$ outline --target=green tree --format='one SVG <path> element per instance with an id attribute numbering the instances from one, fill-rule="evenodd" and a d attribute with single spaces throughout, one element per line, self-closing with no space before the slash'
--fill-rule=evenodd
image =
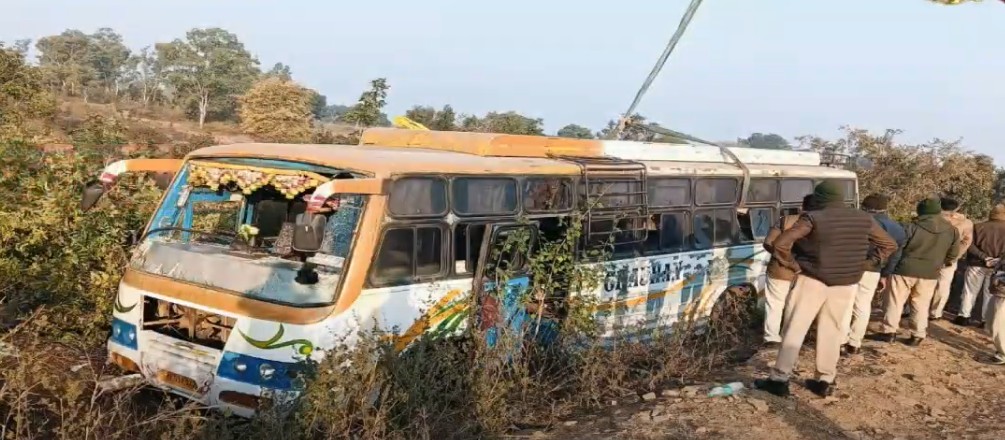
<path id="1" fill-rule="evenodd" d="M 370 127 L 382 124 L 387 120 L 386 115 L 383 115 L 381 111 L 386 104 L 386 98 L 389 87 L 385 78 L 379 78 L 371 81 L 371 85 L 370 89 L 362 93 L 357 104 L 350 109 L 347 113 L 342 116 L 343 121 L 356 124 L 357 126 Z"/>
<path id="2" fill-rule="evenodd" d="M 773 133 L 768 134 L 760 133 L 754 133 L 745 139 L 737 139 L 737 143 L 745 147 L 763 149 L 786 150 L 791 150 L 792 147 L 788 140 L 781 136 Z"/>
<path id="3" fill-rule="evenodd" d="M 314 118 L 318 120 L 322 120 L 326 111 L 328 107 L 327 102 L 327 97 L 319 92 L 312 90 L 311 107 L 311 112 Z"/>
<path id="4" fill-rule="evenodd" d="M 675 137 L 658 134 L 645 128 L 646 125 L 653 125 L 659 127 L 659 123 L 648 123 L 646 117 L 639 114 L 635 114 L 630 117 L 621 133 L 620 140 L 643 142 L 672 143 L 687 143 L 686 139 L 680 139 Z M 607 139 L 610 133 L 614 131 L 617 126 L 618 122 L 611 120 L 604 129 L 597 133 L 597 138 L 603 139 Z"/>
<path id="5" fill-rule="evenodd" d="M 90 40 L 89 48 L 88 63 L 94 72 L 96 86 L 102 87 L 104 92 L 114 97 L 118 96 L 122 84 L 120 80 L 128 70 L 131 52 L 124 44 L 122 36 L 109 28 L 100 28 L 97 32 L 89 36 Z"/>
<path id="6" fill-rule="evenodd" d="M 413 106 L 413 107 L 405 112 L 406 117 L 429 128 L 434 120 L 436 112 L 435 108 L 428 106 L 418 106 Z"/>
<path id="7" fill-rule="evenodd" d="M 242 128 L 248 133 L 265 140 L 277 142 L 304 142 L 311 137 L 312 108 L 313 100 L 317 93 L 291 81 L 283 80 L 278 77 L 270 77 L 258 82 L 241 98 L 240 113 Z"/>
<path id="8" fill-rule="evenodd" d="M 193 29 L 186 34 L 186 39 L 156 45 L 158 60 L 164 71 L 166 79 L 179 95 L 195 106 L 197 119 L 201 128 L 211 110 L 220 115 L 232 114 L 236 104 L 236 98 L 248 90 L 259 75 L 258 62 L 245 48 L 236 35 L 219 28 Z"/>
<path id="9" fill-rule="evenodd" d="M 148 46 L 141 49 L 139 53 L 133 55 L 129 63 L 133 68 L 133 73 L 131 77 L 131 82 L 132 88 L 135 92 L 135 99 L 139 100 L 144 106 L 148 106 L 157 96 L 164 80 L 162 68 L 154 51 Z"/>
<path id="10" fill-rule="evenodd" d="M 96 76 L 91 60 L 91 38 L 86 34 L 78 30 L 70 29 L 58 35 L 42 37 L 36 44 L 40 69 L 45 80 L 54 91 L 71 96 L 78 96 L 86 93 L 86 88 Z"/>
<path id="11" fill-rule="evenodd" d="M 55 102 L 47 92 L 40 69 L 27 64 L 23 55 L 16 49 L 9 49 L 0 44 L 0 139 L 26 140 L 34 135 L 36 130 L 29 122 L 35 119 L 51 117 L 55 109 Z"/>
<path id="12" fill-rule="evenodd" d="M 292 80 L 292 72 L 290 66 L 277 62 L 273 66 L 269 71 L 264 74 L 267 78 L 271 77 L 275 77 L 283 80 L 288 81 Z"/>
<path id="13" fill-rule="evenodd" d="M 594 139 L 594 135 L 590 129 L 576 124 L 569 124 L 557 131 L 557 136 L 561 137 L 581 139 Z"/>
<path id="14" fill-rule="evenodd" d="M 481 118 L 471 115 L 462 116 L 460 130 L 468 131 L 528 135 L 543 135 L 543 120 L 540 118 L 532 118 L 524 116 L 514 111 L 506 112 L 490 112 Z"/>
<path id="15" fill-rule="evenodd" d="M 457 129 L 457 116 L 453 109 L 450 105 L 445 105 L 439 112 L 430 106 L 415 106 L 405 112 L 405 116 L 412 120 L 422 124 L 431 130 L 444 131 L 453 131 Z"/>

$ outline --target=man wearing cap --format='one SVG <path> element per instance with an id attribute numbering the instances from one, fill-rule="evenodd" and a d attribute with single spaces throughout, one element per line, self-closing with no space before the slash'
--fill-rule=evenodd
<path id="1" fill-rule="evenodd" d="M 781 266 L 776 258 L 772 258 L 768 263 L 766 271 L 767 276 L 765 298 L 765 309 L 764 340 L 766 348 L 774 348 L 781 344 L 781 329 L 785 304 L 793 282 L 796 277 L 796 272 Z M 804 197 L 800 213 L 787 215 L 779 219 L 778 223 L 772 228 L 764 239 L 763 246 L 769 253 L 773 251 L 773 242 L 782 232 L 791 228 L 799 218 L 800 214 L 817 208 L 812 193 Z"/>
<path id="2" fill-rule="evenodd" d="M 956 257 L 951 265 L 942 269 L 932 301 L 930 317 L 931 321 L 942 319 L 944 308 L 949 298 L 951 287 L 958 265 L 959 260 L 964 257 L 973 241 L 974 225 L 964 214 L 959 212 L 960 203 L 952 198 L 944 197 L 941 200 L 942 215 L 957 231 L 959 235 L 959 248 Z"/>
<path id="3" fill-rule="evenodd" d="M 774 241 L 773 257 L 783 266 L 798 273 L 786 304 L 785 322 L 783 326 L 782 345 L 769 379 L 755 381 L 755 387 L 780 396 L 789 395 L 788 379 L 797 362 L 802 344 L 811 325 L 816 321 L 816 379 L 806 381 L 806 387 L 823 398 L 832 394 L 841 345 L 846 335 L 844 317 L 853 300 L 864 271 L 863 261 L 871 259 L 874 265 L 879 266 L 896 251 L 897 244 L 867 212 L 845 206 L 843 185 L 831 179 L 816 185 L 813 195 L 823 208 L 802 214 L 797 222 Z"/>
<path id="4" fill-rule="evenodd" d="M 905 303 L 910 301 L 911 311 L 909 318 L 911 337 L 905 342 L 911 346 L 918 346 L 925 339 L 928 324 L 929 310 L 941 270 L 953 264 L 958 256 L 959 240 L 959 233 L 942 215 L 941 201 L 936 197 L 920 201 L 917 206 L 917 217 L 911 222 L 905 225 L 907 240 L 902 250 L 901 258 L 891 279 L 891 287 L 888 291 L 884 305 L 885 315 L 881 332 L 873 338 L 885 342 L 895 342 Z"/>
<path id="5" fill-rule="evenodd" d="M 889 198 L 881 194 L 871 194 L 862 201 L 862 209 L 871 214 L 876 221 L 897 244 L 897 249 L 884 265 L 875 264 L 875 259 L 866 259 L 866 270 L 858 284 L 858 290 L 852 306 L 847 312 L 844 320 L 848 329 L 843 352 L 850 355 L 855 354 L 859 351 L 869 323 L 873 298 L 877 290 L 882 291 L 886 289 L 889 279 L 901 258 L 901 249 L 906 240 L 904 228 L 886 214 Z M 877 252 L 876 248 L 870 247 L 870 255 Z"/>
<path id="6" fill-rule="evenodd" d="M 965 261 L 968 266 L 965 277 L 964 290 L 959 313 L 953 322 L 958 325 L 969 325 L 972 310 L 978 296 L 982 296 L 983 314 L 988 315 L 991 308 L 989 287 L 991 283 L 991 276 L 1005 254 L 1005 205 L 997 205 L 992 210 L 989 221 L 977 224 L 974 228 L 974 239 L 966 254 Z M 978 324 L 986 319 L 977 319 Z"/>

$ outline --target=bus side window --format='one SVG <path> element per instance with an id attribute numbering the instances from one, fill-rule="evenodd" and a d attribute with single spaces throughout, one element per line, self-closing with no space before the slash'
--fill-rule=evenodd
<path id="1" fill-rule="evenodd" d="M 801 203 L 803 198 L 807 195 L 813 192 L 813 181 L 808 179 L 783 179 L 781 183 L 781 203 Z"/>
<path id="2" fill-rule="evenodd" d="M 404 226 L 387 228 L 384 233 L 369 278 L 371 284 L 378 287 L 404 285 L 439 275 L 442 271 L 442 230 L 439 226 L 430 225 L 426 226 Z"/>
<path id="3" fill-rule="evenodd" d="M 721 246 L 730 244 L 735 236 L 734 231 L 735 217 L 733 208 L 721 208 L 717 209 L 709 209 L 699 210 L 695 212 L 693 224 L 694 238 L 694 243 L 697 249 L 707 249 L 717 246 Z"/>
<path id="4" fill-rule="evenodd" d="M 454 246 L 454 273 L 460 275 L 469 275 L 473 274 L 477 265 L 480 254 L 480 249 L 486 228 L 486 224 L 477 224 L 459 223 L 454 228 L 453 242 Z"/>
<path id="5" fill-rule="evenodd" d="M 740 228 L 740 235 L 741 241 L 747 242 L 763 240 L 766 237 L 776 218 L 774 214 L 774 208 L 766 207 L 760 208 L 750 208 L 747 213 L 738 213 L 737 217 Z"/>
<path id="6" fill-rule="evenodd" d="M 685 211 L 679 211 L 652 215 L 649 224 L 650 229 L 645 244 L 645 250 L 648 253 L 663 252 L 672 252 L 685 250 L 687 247 L 689 232 L 689 213 Z"/>

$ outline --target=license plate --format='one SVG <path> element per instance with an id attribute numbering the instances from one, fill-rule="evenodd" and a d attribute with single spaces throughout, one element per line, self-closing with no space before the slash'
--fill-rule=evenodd
<path id="1" fill-rule="evenodd" d="M 188 377 L 168 371 L 162 371 L 158 373 L 158 379 L 162 382 L 170 386 L 193 392 L 195 392 L 198 388 L 196 381 Z"/>

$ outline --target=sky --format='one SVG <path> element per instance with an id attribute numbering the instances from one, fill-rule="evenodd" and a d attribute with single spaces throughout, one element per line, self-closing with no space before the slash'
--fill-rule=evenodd
<path id="1" fill-rule="evenodd" d="M 598 130 L 625 110 L 679 22 L 689 0 L 509 0 L 502 2 L 442 1 L 163 0 L 0 0 L 0 41 L 41 37 L 74 28 L 89 32 L 108 26 L 121 33 L 133 49 L 181 37 L 195 27 L 222 27 L 238 35 L 266 69 L 277 61 L 291 65 L 294 79 L 327 95 L 329 103 L 352 104 L 373 78 L 386 77 L 390 86 L 387 111 L 392 117 L 417 104 L 439 106 L 449 104 L 462 114 L 512 110 L 544 119 L 548 133 L 572 122 Z M 1002 143 L 1005 124 L 1005 87 L 995 85 L 1005 74 L 1005 4 L 1000 0 L 946 7 L 926 0 L 708 0 L 703 3 L 673 55 L 639 107 L 641 113 L 665 126 L 710 140 L 732 140 L 754 132 L 839 137 L 841 125 L 876 130 L 903 129 L 902 142 L 962 139 L 965 147 L 993 156 L 999 165 L 1005 165 Z"/>

